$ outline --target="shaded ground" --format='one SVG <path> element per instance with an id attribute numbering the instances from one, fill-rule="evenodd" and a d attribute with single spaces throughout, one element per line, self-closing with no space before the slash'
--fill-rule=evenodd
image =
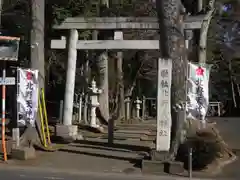
<path id="1" fill-rule="evenodd" d="M 23 161 L 17 161 L 9 160 L 8 164 L 0 164 L 0 170 L 4 168 L 1 167 L 20 167 L 24 169 L 28 169 L 33 167 L 39 169 L 58 169 L 59 172 L 88 172 L 111 173 L 115 173 L 127 175 L 141 175 L 140 163 L 142 158 L 146 155 L 145 150 L 147 148 L 134 146 L 135 141 L 128 142 L 124 142 L 124 144 L 130 144 L 128 145 L 119 145 L 115 147 L 107 147 L 106 144 L 99 140 L 98 139 L 99 143 L 93 144 L 74 143 L 67 145 L 63 146 L 59 151 L 55 152 L 37 152 L 37 158 L 33 160 Z M 218 125 L 217 126 L 221 134 L 226 141 L 230 146 L 231 149 L 232 147 L 237 154 L 240 154 L 240 141 L 238 140 L 240 137 L 240 131 L 238 127 L 240 127 L 240 118 L 214 118 Z M 224 168 L 222 173 L 214 177 L 219 179 L 228 179 L 230 178 L 235 179 L 240 179 L 240 173 L 239 169 L 240 165 L 240 159 L 232 164 Z M 206 177 L 206 174 L 200 173 L 195 173 L 196 177 Z M 4 175 L 0 173 L 0 179 L 3 179 Z M 181 176 L 186 178 L 187 172 Z M 91 180 L 91 177 L 88 178 Z"/>
<path id="2" fill-rule="evenodd" d="M 122 149 L 117 149 L 111 148 L 113 149 L 106 148 L 99 146 L 84 145 L 77 143 L 73 143 L 61 148 L 58 152 L 37 152 L 37 158 L 33 160 L 23 161 L 10 161 L 10 164 L 14 165 L 29 166 L 34 166 L 48 168 L 67 169 L 72 170 L 83 171 L 104 172 L 108 172 L 121 173 L 123 172 L 138 173 L 140 172 L 139 168 L 135 168 L 134 166 L 137 162 L 143 156 L 140 156 L 136 153 L 132 152 Z"/>
<path id="3" fill-rule="evenodd" d="M 72 180 L 96 180 L 94 179 L 103 180 L 112 180 L 114 175 L 114 179 L 119 180 L 125 179 L 138 180 L 144 179 L 151 180 L 151 179 L 156 180 L 160 178 L 162 180 L 183 180 L 187 179 L 183 177 L 169 176 L 143 176 L 139 167 L 134 165 L 139 165 L 140 159 L 144 158 L 142 152 L 132 152 L 126 149 L 114 148 L 105 148 L 100 146 L 86 145 L 73 143 L 64 147 L 60 151 L 54 152 L 37 152 L 38 158 L 33 160 L 23 161 L 16 161 L 11 160 L 6 164 L 0 162 L 0 179 L 7 180 L 40 180 L 49 179 Z"/>

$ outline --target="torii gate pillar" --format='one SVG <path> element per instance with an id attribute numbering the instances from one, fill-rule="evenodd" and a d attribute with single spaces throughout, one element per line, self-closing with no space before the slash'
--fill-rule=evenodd
<path id="1" fill-rule="evenodd" d="M 77 29 L 71 29 L 70 32 L 68 48 L 68 54 L 67 73 L 65 91 L 64 103 L 63 120 L 63 124 L 56 127 L 57 136 L 63 137 L 65 138 L 82 139 L 82 138 L 83 137 L 78 135 L 78 126 L 74 125 L 72 125 L 73 103 L 74 97 L 75 77 L 76 69 L 77 53 L 77 49 L 78 33 Z"/>

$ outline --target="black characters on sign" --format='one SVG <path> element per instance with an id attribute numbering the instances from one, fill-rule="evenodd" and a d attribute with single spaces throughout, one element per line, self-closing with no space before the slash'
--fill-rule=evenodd
<path id="1" fill-rule="evenodd" d="M 169 74 L 168 69 L 163 69 L 161 72 L 161 78 L 162 76 L 161 85 L 162 91 L 164 95 L 165 96 L 169 96 L 169 84 L 167 79 L 169 76 Z"/>
<path id="2" fill-rule="evenodd" d="M 199 116 L 200 120 L 202 118 L 202 114 L 201 112 L 204 106 L 204 99 L 203 90 L 202 81 L 199 77 L 196 81 L 197 88 L 196 91 L 197 95 L 196 99 L 198 106 L 199 115 L 200 117 Z"/>
<path id="3" fill-rule="evenodd" d="M 32 101 L 33 91 L 33 85 L 34 85 L 32 81 L 33 74 L 31 72 L 27 72 L 27 78 L 26 93 L 25 95 L 26 99 L 26 103 L 27 107 L 26 112 L 27 119 L 30 120 L 33 118 L 32 115 L 32 111 L 33 105 Z"/>

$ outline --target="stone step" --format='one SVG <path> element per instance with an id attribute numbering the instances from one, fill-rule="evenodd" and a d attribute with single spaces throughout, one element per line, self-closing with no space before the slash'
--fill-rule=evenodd
<path id="1" fill-rule="evenodd" d="M 157 131 L 152 131 L 147 135 L 150 136 L 156 136 L 157 135 Z"/>
<path id="2" fill-rule="evenodd" d="M 82 132 L 81 132 L 84 138 L 93 138 L 108 139 L 108 134 L 106 133 L 96 133 L 84 131 Z M 126 140 L 127 138 L 127 137 L 120 135 L 114 133 L 114 139 L 121 140 Z M 139 135 L 138 134 L 137 138 L 140 139 L 139 137 L 141 136 Z"/>
<path id="3" fill-rule="evenodd" d="M 157 136 L 148 136 L 144 135 L 140 137 L 140 140 L 143 141 L 151 141 L 151 142 L 155 141 L 156 137 Z"/>
<path id="4" fill-rule="evenodd" d="M 136 124 L 134 125 L 120 125 L 116 126 L 117 131 L 118 130 L 123 130 L 121 129 L 126 130 L 156 130 L 156 126 L 154 125 L 144 125 L 140 124 L 142 125 Z"/>
<path id="5" fill-rule="evenodd" d="M 86 152 L 89 154 L 96 154 L 103 157 L 107 157 L 109 158 L 111 157 L 124 159 L 129 160 L 139 159 L 143 159 L 143 156 L 136 152 L 135 151 L 127 150 L 123 148 L 120 147 L 122 146 L 116 147 L 109 147 L 97 145 L 91 145 L 93 146 L 88 145 L 75 143 L 72 143 L 67 146 L 62 148 L 67 150 L 74 151 Z"/>
<path id="6" fill-rule="evenodd" d="M 123 147 L 129 147 L 129 148 L 132 152 L 134 149 L 134 147 L 137 151 L 143 151 L 148 150 L 154 148 L 155 148 L 155 144 L 152 142 L 146 142 L 134 139 L 129 139 L 123 140 L 115 139 L 114 142 L 114 146 Z M 107 144 L 108 140 L 103 138 L 97 138 L 99 139 L 91 138 L 87 138 L 86 140 L 91 142 Z M 133 148 L 131 148 L 132 146 Z M 139 147 L 141 148 L 138 148 Z"/>
<path id="7" fill-rule="evenodd" d="M 152 131 L 142 130 L 118 130 L 114 132 L 114 138 L 120 140 L 132 139 L 136 139 L 144 141 L 150 141 L 155 139 L 156 137 L 156 132 Z M 87 137 L 90 138 L 102 138 L 106 139 L 108 138 L 108 134 L 107 132 L 103 133 L 96 133 L 83 130 L 81 131 L 80 131 L 85 138 Z"/>
<path id="8" fill-rule="evenodd" d="M 147 130 L 142 130 L 134 129 L 136 130 L 122 129 L 118 129 L 120 130 L 116 130 L 115 133 L 122 133 L 129 134 L 133 134 L 146 135 L 144 134 L 149 135 L 151 134 L 151 131 Z"/>
<path id="9" fill-rule="evenodd" d="M 121 123 L 123 124 L 118 124 L 115 126 L 124 127 L 152 127 L 158 125 L 154 123 L 139 123 L 129 124 Z"/>
<path id="10" fill-rule="evenodd" d="M 130 134 L 120 133 L 114 132 L 114 138 L 121 139 L 139 139 L 140 140 L 141 135 L 139 134 Z M 101 137 L 105 138 L 103 137 L 108 137 L 107 133 L 105 136 L 105 134 Z"/>
<path id="11" fill-rule="evenodd" d="M 98 138 L 102 136 L 104 134 L 98 133 L 87 132 L 85 131 L 86 132 L 82 132 L 80 133 L 84 136 L 82 137 L 85 137 Z"/>

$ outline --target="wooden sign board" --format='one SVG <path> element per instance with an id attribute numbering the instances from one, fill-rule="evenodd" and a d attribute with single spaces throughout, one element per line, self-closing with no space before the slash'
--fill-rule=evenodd
<path id="1" fill-rule="evenodd" d="M 16 37 L 4 36 L 0 36 L 0 62 L 1 60 L 4 61 L 16 61 L 18 60 L 18 56 L 19 46 L 20 38 Z"/>
<path id="2" fill-rule="evenodd" d="M 163 59 L 159 58 L 158 65 L 158 82 L 157 103 L 157 131 L 156 146 L 156 150 L 159 151 L 169 151 L 170 148 L 171 132 L 172 121 L 171 116 L 171 91 L 172 71 L 172 60 L 170 59 Z"/>

